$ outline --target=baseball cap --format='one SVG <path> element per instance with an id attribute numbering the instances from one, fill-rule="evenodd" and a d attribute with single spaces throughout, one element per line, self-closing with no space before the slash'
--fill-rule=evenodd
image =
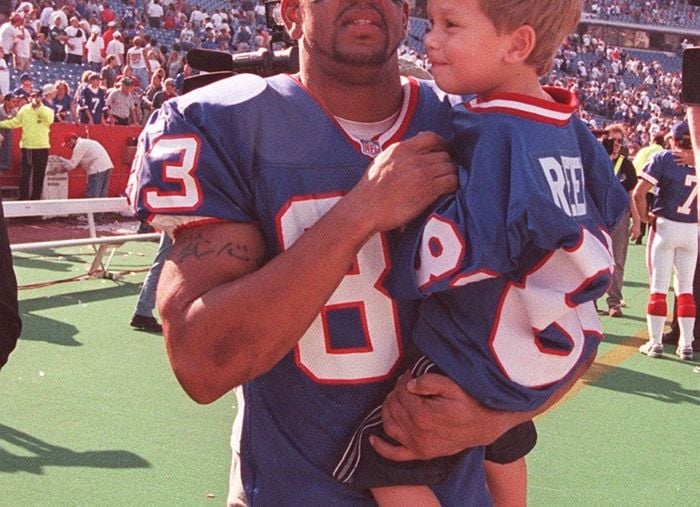
<path id="1" fill-rule="evenodd" d="M 98 79 L 101 79 L 101 77 L 98 73 L 94 72 L 90 74 L 89 73 L 88 80 Z"/>
<path id="2" fill-rule="evenodd" d="M 42 90 L 38 89 L 34 89 L 30 92 L 29 93 L 29 97 L 37 96 L 42 96 Z"/>
<path id="3" fill-rule="evenodd" d="M 64 134 L 63 141 L 61 145 L 62 146 L 64 147 L 68 141 L 70 141 L 79 137 L 76 133 L 69 132 L 69 133 Z"/>
<path id="4" fill-rule="evenodd" d="M 33 79 L 31 75 L 25 73 L 20 76 L 20 81 L 32 81 Z"/>
<path id="5" fill-rule="evenodd" d="M 121 84 L 125 86 L 130 86 L 134 84 L 133 80 L 128 77 L 123 77 L 120 81 Z"/>
<path id="6" fill-rule="evenodd" d="M 55 85 L 48 83 L 43 86 L 42 91 L 43 95 L 54 93 L 57 91 Z"/>
<path id="7" fill-rule="evenodd" d="M 677 140 L 683 139 L 683 137 L 690 135 L 689 127 L 687 121 L 680 121 L 673 125 L 671 132 L 673 138 Z"/>
<path id="8" fill-rule="evenodd" d="M 113 34 L 114 39 L 115 38 L 118 38 L 122 36 L 121 32 L 117 31 L 116 30 Z"/>
<path id="9" fill-rule="evenodd" d="M 110 27 L 114 27 L 116 26 L 116 22 L 115 21 L 111 21 L 107 23 L 107 26 Z"/>

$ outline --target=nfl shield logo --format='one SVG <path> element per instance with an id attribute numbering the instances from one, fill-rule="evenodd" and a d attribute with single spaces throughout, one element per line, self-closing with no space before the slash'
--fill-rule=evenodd
<path id="1" fill-rule="evenodd" d="M 365 155 L 373 158 L 380 154 L 382 150 L 380 145 L 378 142 L 371 140 L 367 141 L 365 140 L 361 140 L 361 152 Z"/>

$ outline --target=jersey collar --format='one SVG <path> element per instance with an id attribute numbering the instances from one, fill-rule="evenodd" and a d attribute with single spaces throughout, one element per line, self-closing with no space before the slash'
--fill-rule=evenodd
<path id="1" fill-rule="evenodd" d="M 317 99 L 311 93 L 301 82 L 297 76 L 289 76 L 312 97 L 326 113 L 329 118 L 343 135 L 353 146 L 358 151 L 371 158 L 375 157 L 390 145 L 402 139 L 409 126 L 418 103 L 420 84 L 415 78 L 401 76 L 401 82 L 403 90 L 403 102 L 399 113 L 396 120 L 390 128 L 383 133 L 366 140 L 360 139 L 345 130 L 330 111 Z"/>
<path id="2" fill-rule="evenodd" d="M 574 93 L 563 88 L 546 86 L 542 88 L 555 100 L 552 102 L 526 95 L 502 93 L 486 97 L 477 97 L 464 104 L 469 111 L 477 113 L 500 113 L 509 114 L 540 122 L 552 124 L 558 126 L 563 126 L 568 123 L 579 104 L 577 97 Z"/>

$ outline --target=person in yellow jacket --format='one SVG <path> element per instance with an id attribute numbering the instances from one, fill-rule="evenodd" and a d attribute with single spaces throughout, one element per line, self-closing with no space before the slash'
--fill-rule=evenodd
<path id="1" fill-rule="evenodd" d="M 20 200 L 39 200 L 41 196 L 48 158 L 50 145 L 49 137 L 50 127 L 54 120 L 54 111 L 42 103 L 41 91 L 35 90 L 30 93 L 29 102 L 20 109 L 15 117 L 0 121 L 0 128 L 22 128 L 22 133 L 20 141 L 21 155 L 21 169 L 19 194 Z"/>

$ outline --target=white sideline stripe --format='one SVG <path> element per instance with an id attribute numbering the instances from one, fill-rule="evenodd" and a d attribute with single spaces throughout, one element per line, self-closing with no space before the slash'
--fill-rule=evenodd
<path id="1" fill-rule="evenodd" d="M 130 208 L 125 197 L 112 197 L 110 198 L 57 199 L 53 200 L 19 201 L 7 201 L 2 203 L 5 216 L 9 218 L 51 215 L 65 215 L 87 213 L 120 212 L 131 214 Z"/>
<path id="2" fill-rule="evenodd" d="M 11 251 L 22 251 L 51 248 L 55 248 L 77 246 L 97 244 L 119 244 L 130 241 L 158 240 L 162 237 L 160 233 L 147 233 L 143 234 L 137 234 L 83 238 L 64 240 L 58 240 L 38 242 L 11 244 Z"/>

